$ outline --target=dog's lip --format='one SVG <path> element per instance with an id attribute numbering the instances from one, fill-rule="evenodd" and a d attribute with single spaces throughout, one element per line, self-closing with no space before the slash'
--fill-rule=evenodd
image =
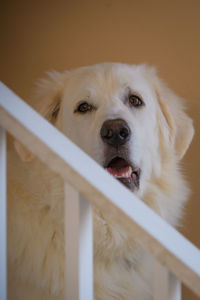
<path id="1" fill-rule="evenodd" d="M 132 190 L 136 188 L 138 189 L 139 188 L 140 178 L 140 172 L 141 172 L 140 168 L 135 166 L 129 159 L 119 156 L 115 156 L 108 160 L 107 160 L 105 164 L 104 163 L 104 168 L 114 177 L 130 189 Z"/>

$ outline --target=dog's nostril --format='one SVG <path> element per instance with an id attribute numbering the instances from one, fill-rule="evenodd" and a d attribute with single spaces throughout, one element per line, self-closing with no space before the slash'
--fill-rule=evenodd
<path id="1" fill-rule="evenodd" d="M 113 131 L 111 129 L 107 128 L 103 128 L 101 131 L 101 134 L 102 138 L 108 138 L 108 139 L 112 137 L 113 135 Z"/>
<path id="2" fill-rule="evenodd" d="M 106 136 L 107 138 L 111 138 L 113 135 L 113 131 L 110 129 L 108 129 Z"/>
<path id="3" fill-rule="evenodd" d="M 120 133 L 120 138 L 121 136 L 124 140 L 125 139 L 129 136 L 130 132 L 129 128 L 126 126 L 124 126 L 120 131 L 119 135 Z"/>

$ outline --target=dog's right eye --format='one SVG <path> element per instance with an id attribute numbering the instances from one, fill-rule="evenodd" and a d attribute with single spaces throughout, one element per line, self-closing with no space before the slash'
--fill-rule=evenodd
<path id="1" fill-rule="evenodd" d="M 86 102 L 82 102 L 84 103 L 79 104 L 77 108 L 76 108 L 74 112 L 77 113 L 75 112 L 81 113 L 85 113 L 89 111 L 92 111 L 94 108 L 92 105 Z"/>

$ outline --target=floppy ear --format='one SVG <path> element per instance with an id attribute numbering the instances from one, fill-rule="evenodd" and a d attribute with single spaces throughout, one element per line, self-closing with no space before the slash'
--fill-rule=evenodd
<path id="1" fill-rule="evenodd" d="M 176 154 L 179 159 L 182 159 L 188 148 L 192 140 L 194 134 L 193 121 L 185 112 L 184 104 L 184 100 L 177 96 L 174 92 L 170 90 L 164 82 L 155 75 L 154 86 L 157 95 L 161 110 L 167 124 L 169 132 L 168 139 L 171 144 L 174 148 Z"/>
<path id="2" fill-rule="evenodd" d="M 35 94 L 31 102 L 31 106 L 37 111 L 45 118 L 54 125 L 56 125 L 58 120 L 61 105 L 62 93 L 63 89 L 66 78 L 69 72 L 66 72 L 63 74 L 55 72 L 48 73 L 48 79 L 41 79 L 38 83 Z M 18 140 L 14 140 L 14 145 L 17 152 L 22 160 L 26 162 L 31 162 L 34 157 L 34 155 L 22 145 Z"/>

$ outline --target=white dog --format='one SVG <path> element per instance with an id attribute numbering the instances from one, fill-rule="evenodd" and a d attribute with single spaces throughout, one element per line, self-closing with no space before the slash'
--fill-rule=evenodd
<path id="1" fill-rule="evenodd" d="M 32 106 L 86 152 L 104 168 L 171 224 L 176 227 L 181 216 L 184 203 L 188 197 L 188 187 L 181 174 L 179 164 L 193 137 L 193 128 L 191 119 L 185 114 L 182 99 L 178 98 L 157 76 L 155 70 L 144 65 L 136 66 L 114 63 L 105 63 L 89 67 L 84 67 L 62 73 L 50 73 L 48 79 L 41 81 L 37 97 Z M 16 140 L 15 147 L 18 153 L 11 148 L 9 152 L 9 160 L 8 171 L 9 181 L 8 192 L 9 196 L 8 209 L 8 274 L 9 282 L 8 289 L 9 299 L 32 300 L 63 299 L 64 280 L 63 197 L 63 183 L 59 176 L 49 170 Z M 131 240 L 121 228 L 119 224 L 113 224 L 111 220 L 107 220 L 94 206 L 94 232 L 95 300 L 148 300 L 152 299 L 151 265 L 152 259 L 137 245 L 137 241 Z"/>

